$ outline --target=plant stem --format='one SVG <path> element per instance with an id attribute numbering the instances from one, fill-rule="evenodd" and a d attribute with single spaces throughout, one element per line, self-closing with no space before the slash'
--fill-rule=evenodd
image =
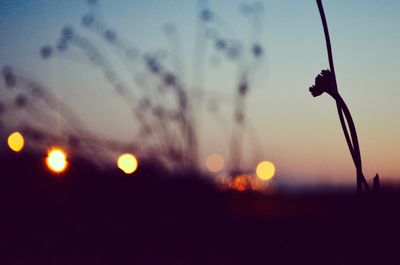
<path id="1" fill-rule="evenodd" d="M 368 185 L 362 172 L 362 168 L 361 155 L 359 146 L 358 139 L 355 127 L 351 114 L 347 106 L 342 98 L 338 92 L 338 88 L 336 78 L 331 45 L 328 27 L 327 22 L 322 3 L 322 0 L 316 0 L 320 15 L 322 23 L 325 36 L 328 57 L 330 70 L 332 74 L 333 78 L 334 86 L 336 94 L 334 97 L 336 101 L 337 109 L 343 132 L 349 149 L 355 165 L 356 169 L 357 193 L 362 193 L 363 184 L 368 191 L 369 189 Z M 350 130 L 351 138 L 347 129 L 346 123 L 343 115 L 345 115 L 346 120 Z"/>

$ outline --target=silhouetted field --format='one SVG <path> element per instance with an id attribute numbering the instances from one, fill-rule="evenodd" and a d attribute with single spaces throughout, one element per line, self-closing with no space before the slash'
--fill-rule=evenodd
<path id="1" fill-rule="evenodd" d="M 400 234 L 399 195 L 395 190 L 382 190 L 379 194 L 357 197 L 354 193 L 333 192 L 324 195 L 302 194 L 287 196 L 278 194 L 266 195 L 254 192 L 219 191 L 203 177 L 191 172 L 181 176 L 168 176 L 162 168 L 157 168 L 153 165 L 142 165 L 137 173 L 129 177 L 116 170 L 98 171 L 91 163 L 81 159 L 73 162 L 66 174 L 58 176 L 46 171 L 39 156 L 24 153 L 10 156 L 4 154 L 0 156 L 1 245 L 3 264 L 396 264 L 400 264 L 399 243 Z"/>

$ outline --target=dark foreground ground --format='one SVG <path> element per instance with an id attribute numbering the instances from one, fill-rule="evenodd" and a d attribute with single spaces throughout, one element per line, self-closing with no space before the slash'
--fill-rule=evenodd
<path id="1" fill-rule="evenodd" d="M 192 175 L 166 181 L 169 177 L 151 166 L 132 177 L 125 177 L 117 171 L 100 173 L 88 164 L 82 162 L 71 168 L 66 175 L 58 178 L 43 170 L 42 162 L 37 158 L 26 155 L 0 156 L 0 264 L 174 264 L 335 264 L 339 265 L 356 264 L 400 264 L 400 195 L 394 190 L 360 198 L 344 193 L 331 193 L 323 195 L 267 196 L 252 192 L 217 191 L 209 184 Z"/>

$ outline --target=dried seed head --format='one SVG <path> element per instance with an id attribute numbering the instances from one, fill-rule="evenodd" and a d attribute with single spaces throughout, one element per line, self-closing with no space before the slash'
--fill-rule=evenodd
<path id="1" fill-rule="evenodd" d="M 213 16 L 212 12 L 208 9 L 205 9 L 201 11 L 200 16 L 202 20 L 206 22 L 210 21 L 213 17 Z"/>
<path id="2" fill-rule="evenodd" d="M 15 102 L 15 104 L 18 108 L 22 108 L 26 106 L 27 102 L 28 101 L 26 96 L 22 94 L 19 94 L 16 98 L 14 104 Z"/>
<path id="3" fill-rule="evenodd" d="M 156 59 L 155 59 L 151 57 L 149 58 L 147 58 L 147 66 L 152 73 L 159 73 L 160 71 L 160 66 Z"/>
<path id="4" fill-rule="evenodd" d="M 47 46 L 43 46 L 40 51 L 40 54 L 43 59 L 45 59 L 49 58 L 52 54 L 53 51 L 51 46 L 49 45 L 45 45 Z"/>
<path id="5" fill-rule="evenodd" d="M 176 78 L 173 74 L 167 73 L 164 77 L 164 83 L 169 86 L 175 86 L 176 84 Z"/>
<path id="6" fill-rule="evenodd" d="M 4 79 L 6 86 L 10 89 L 16 86 L 17 79 L 11 67 L 9 66 L 4 66 L 2 70 L 2 75 Z"/>
<path id="7" fill-rule="evenodd" d="M 328 70 L 322 70 L 320 74 L 315 78 L 315 85 L 312 85 L 309 89 L 309 90 L 314 98 L 315 97 L 319 96 L 325 92 L 329 94 L 333 97 L 335 97 L 336 93 L 337 93 L 336 90 L 332 73 Z"/>
<path id="8" fill-rule="evenodd" d="M 83 26 L 88 27 L 92 25 L 95 20 L 94 16 L 92 14 L 88 13 L 89 14 L 84 15 L 82 18 L 81 22 Z"/>
<path id="9" fill-rule="evenodd" d="M 226 46 L 226 42 L 224 40 L 220 39 L 218 40 L 217 40 L 215 44 L 217 49 L 224 49 Z"/>
<path id="10" fill-rule="evenodd" d="M 110 30 L 106 30 L 104 34 L 104 36 L 105 40 L 109 42 L 113 42 L 117 39 L 117 35 L 115 31 Z"/>
<path id="11" fill-rule="evenodd" d="M 73 37 L 74 33 L 74 31 L 72 27 L 70 26 L 66 26 L 62 29 L 61 36 L 67 40 L 69 40 Z"/>
<path id="12" fill-rule="evenodd" d="M 252 48 L 252 52 L 255 57 L 261 57 L 262 55 L 263 50 L 262 49 L 260 45 L 258 44 L 254 44 Z"/>
<path id="13" fill-rule="evenodd" d="M 248 89 L 248 83 L 246 81 L 242 81 L 239 85 L 238 89 L 240 90 L 238 91 L 241 96 L 243 96 L 247 93 Z"/>

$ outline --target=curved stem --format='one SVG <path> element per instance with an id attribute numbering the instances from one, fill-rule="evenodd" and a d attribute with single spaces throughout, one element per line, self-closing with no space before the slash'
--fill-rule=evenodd
<path id="1" fill-rule="evenodd" d="M 356 158 L 354 162 L 357 170 L 357 188 L 360 192 L 363 184 L 368 191 L 369 187 L 367 182 L 366 181 L 362 171 L 362 162 L 360 149 L 359 145 L 358 138 L 354 122 L 351 115 L 350 111 L 347 106 L 343 99 L 340 95 L 339 96 L 338 94 L 337 103 L 341 108 L 346 118 L 349 128 L 353 145 L 354 158 Z"/>
<path id="2" fill-rule="evenodd" d="M 332 74 L 333 78 L 334 86 L 336 94 L 334 97 L 336 101 L 337 105 L 337 109 L 343 132 L 345 136 L 347 144 L 354 162 L 356 168 L 357 174 L 357 191 L 361 193 L 363 183 L 367 190 L 369 190 L 369 188 L 364 176 L 363 177 L 362 169 L 361 156 L 359 146 L 358 139 L 355 127 L 352 117 L 348 108 L 341 96 L 339 95 L 334 66 L 332 50 L 327 22 L 323 7 L 322 0 L 316 0 L 320 15 L 323 27 L 325 37 L 330 70 Z M 345 115 L 350 132 L 351 136 L 351 140 L 350 138 L 343 115 Z"/>
<path id="3" fill-rule="evenodd" d="M 360 148 L 359 147 L 358 139 L 355 126 L 350 112 L 346 104 L 341 96 L 339 95 L 337 99 L 337 102 L 340 107 L 341 105 L 341 109 L 342 109 L 347 121 L 349 128 L 353 145 L 353 149 L 356 160 L 356 167 L 362 167 L 361 160 Z"/>
<path id="4" fill-rule="evenodd" d="M 343 112 L 342 108 L 338 102 L 336 101 L 337 110 L 339 117 L 342 129 L 343 132 L 348 146 L 349 151 L 353 160 L 354 164 L 356 164 L 356 159 L 354 151 L 354 148 L 350 137 L 346 123 Z"/>
<path id="5" fill-rule="evenodd" d="M 336 90 L 337 88 L 336 78 L 334 66 L 333 59 L 331 44 L 330 39 L 327 22 L 323 7 L 322 2 L 322 0 L 316 0 L 319 11 L 320 14 L 323 27 L 325 36 L 327 50 L 330 69 L 331 73 L 332 72 L 335 85 Z"/>

